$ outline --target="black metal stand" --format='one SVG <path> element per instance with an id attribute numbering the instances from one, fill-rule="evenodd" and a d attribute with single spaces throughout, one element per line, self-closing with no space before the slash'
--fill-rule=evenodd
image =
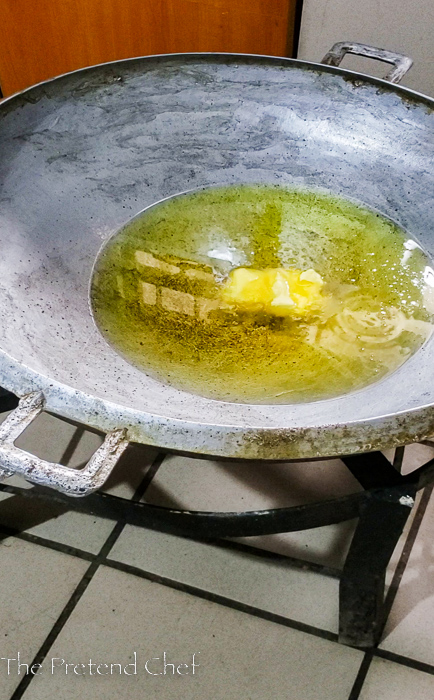
<path id="1" fill-rule="evenodd" d="M 57 502 L 70 509 L 163 532 L 205 540 L 229 537 L 245 537 L 298 531 L 332 524 L 358 517 L 359 521 L 345 563 L 340 581 L 340 602 L 339 641 L 356 647 L 369 648 L 377 643 L 382 630 L 385 576 L 388 563 L 413 507 L 416 492 L 434 481 L 434 458 L 405 477 L 378 451 L 361 455 L 341 457 L 343 462 L 365 490 L 336 499 L 300 506 L 268 510 L 237 513 L 194 512 L 170 509 L 100 493 L 77 499 L 42 487 L 24 488 L 0 484 L 1 491 L 25 497 Z M 12 395 L 0 390 L 0 412 L 12 409 L 18 401 Z M 402 448 L 397 448 L 397 455 L 402 458 Z"/>

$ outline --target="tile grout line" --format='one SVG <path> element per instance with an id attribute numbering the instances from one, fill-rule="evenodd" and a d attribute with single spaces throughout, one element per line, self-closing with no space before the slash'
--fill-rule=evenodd
<path id="1" fill-rule="evenodd" d="M 74 432 L 65 449 L 59 461 L 61 465 L 62 464 L 68 465 L 73 456 L 74 453 L 83 436 L 85 431 L 84 427 L 77 427 Z"/>
<path id="2" fill-rule="evenodd" d="M 69 619 L 73 611 L 83 595 L 96 572 L 105 554 L 107 549 L 111 548 L 121 533 L 122 524 L 116 523 L 109 536 L 106 540 L 98 555 L 97 554 L 93 560 L 71 595 L 69 599 L 34 658 L 30 665 L 37 664 L 41 664 L 45 658 L 50 648 L 62 630 Z M 20 700 L 33 679 L 33 675 L 29 673 L 24 676 L 12 695 L 10 700 Z"/>
<path id="3" fill-rule="evenodd" d="M 226 605 L 225 600 L 232 602 L 232 599 L 226 599 L 222 596 L 219 602 L 218 595 L 198 588 L 192 587 L 170 578 L 161 577 L 157 579 L 159 575 L 131 565 L 125 564 L 116 560 L 105 559 L 101 563 L 109 568 L 113 568 L 138 577 L 154 581 L 175 589 L 181 589 L 192 595 Z M 27 533 L 16 532 L 10 529 L 0 525 L 0 531 L 7 535 L 33 544 L 64 553 L 71 556 L 88 561 L 93 561 L 98 555 L 34 535 Z M 305 624 L 289 618 L 276 614 L 275 622 L 287 626 L 292 626 L 296 629 Z M 254 616 L 262 617 L 274 614 L 256 607 L 234 601 L 235 605 L 228 605 L 238 609 L 238 605 L 246 605 Z M 324 631 L 328 636 L 329 632 L 307 624 L 305 631 L 315 636 L 324 637 Z M 335 642 L 338 636 L 330 632 L 330 640 Z M 290 624 L 285 624 L 282 620 L 287 620 Z M 299 560 L 301 565 L 304 560 Z"/>
<path id="4" fill-rule="evenodd" d="M 382 629 L 383 632 L 394 602 L 412 550 L 433 491 L 434 485 L 425 487 L 425 488 L 405 542 L 389 588 L 386 597 L 384 605 L 385 609 L 385 614 Z"/>
<path id="5" fill-rule="evenodd" d="M 361 662 L 360 666 L 353 685 L 347 700 L 358 700 L 360 696 L 361 691 L 364 684 L 371 664 L 372 658 L 372 651 L 366 651 Z"/>
<path id="6" fill-rule="evenodd" d="M 117 569 L 134 576 L 154 581 L 175 589 L 185 588 L 185 592 L 200 598 L 206 598 L 218 603 L 217 594 L 193 587 L 188 588 L 188 584 L 184 584 L 173 579 L 162 577 L 157 580 L 158 575 L 140 568 L 116 560 L 106 559 L 100 563 L 109 568 Z M 27 533 L 18 532 L 0 525 L 0 531 L 9 536 L 72 556 L 87 561 L 93 561 L 98 555 L 60 543 Z M 292 626 L 296 629 L 305 624 L 292 619 L 257 608 L 253 606 L 248 606 L 252 615 L 260 617 L 271 615 L 276 615 L 275 623 Z M 327 631 L 307 625 L 305 631 L 315 636 L 324 636 L 324 632 L 328 635 Z M 238 609 L 238 605 L 248 605 L 234 601 L 235 605 L 228 605 Z M 292 624 L 287 625 L 280 620 L 287 620 Z M 336 641 L 337 636 L 330 632 L 334 636 L 330 641 Z M 232 601 L 221 596 L 222 600 Z M 221 601 L 222 606 L 227 604 Z M 301 564 L 304 560 L 299 560 Z"/>
<path id="7" fill-rule="evenodd" d="M 311 625 L 242 602 L 207 590 L 147 571 L 138 567 L 115 560 L 107 558 L 103 564 L 105 566 L 122 572 L 131 575 L 186 593 L 192 596 L 218 604 L 222 606 L 248 614 L 252 616 L 267 620 L 283 626 L 337 643 L 338 635 L 330 631 L 315 627 Z"/>
<path id="8" fill-rule="evenodd" d="M 434 666 L 382 649 L 374 648 L 374 649 L 366 651 L 357 675 L 352 689 L 347 700 L 358 700 L 370 668 L 372 662 L 374 658 L 381 658 L 390 662 L 433 676 L 434 674 Z"/>
<path id="9" fill-rule="evenodd" d="M 282 554 L 255 546 L 224 539 L 205 540 L 184 536 L 176 535 L 185 539 L 204 544 L 210 544 L 214 546 L 235 551 L 285 564 L 290 568 L 309 571 L 327 576 L 331 578 L 340 578 L 341 570 L 306 560 Z M 0 542 L 2 533 L 5 537 L 10 537 L 51 549 L 82 559 L 92 561 L 98 554 L 54 540 L 0 524 Z"/>
<path id="10" fill-rule="evenodd" d="M 56 551 L 87 561 L 93 561 L 97 555 L 97 554 L 68 545 L 63 543 L 26 532 L 23 532 L 0 524 L 0 542 L 4 539 L 10 537 Z"/>
<path id="11" fill-rule="evenodd" d="M 383 632 L 393 605 L 398 589 L 407 565 L 412 549 L 416 539 L 434 487 L 430 486 L 425 488 L 406 539 L 387 594 L 384 602 L 385 612 L 381 633 Z M 347 700 L 359 700 L 360 695 L 374 657 L 386 657 L 383 650 L 376 648 L 366 651 L 349 696 Z M 387 653 L 387 657 L 390 660 L 405 666 L 410 666 L 416 668 L 415 663 L 420 663 L 406 657 Z M 426 671 L 427 664 L 422 669 L 420 665 L 416 669 L 423 671 L 431 673 L 431 671 Z"/>
<path id="12" fill-rule="evenodd" d="M 341 570 L 306 560 L 293 557 L 257 547 L 224 539 L 218 540 L 201 540 L 188 537 L 184 538 L 195 542 L 212 545 L 218 547 L 244 553 L 253 556 L 266 559 L 286 565 L 290 568 L 318 573 L 333 578 L 340 578 Z M 51 549 L 86 560 L 92 561 L 98 554 L 85 550 L 54 540 L 6 526 L 0 523 L 0 543 L 2 534 L 6 537 L 10 537 Z"/>
<path id="13" fill-rule="evenodd" d="M 75 608 L 79 602 L 100 566 L 105 560 L 125 527 L 126 522 L 118 521 L 105 541 L 99 552 L 93 559 L 90 565 L 82 577 L 68 601 L 48 634 L 29 667 L 42 663 L 51 647 L 68 621 Z M 166 457 L 165 453 L 158 453 L 134 494 L 131 500 L 140 500 Z M 32 674 L 26 674 L 11 696 L 9 700 L 21 700 L 34 677 Z"/>
<path id="14" fill-rule="evenodd" d="M 384 659 L 404 666 L 430 675 L 434 675 L 434 667 L 433 665 L 418 661 L 409 657 L 406 657 L 381 648 L 373 650 L 373 656 Z"/>
<path id="15" fill-rule="evenodd" d="M 322 564 L 313 562 L 288 555 L 283 554 L 270 550 L 234 540 L 223 538 L 222 539 L 208 540 L 206 542 L 222 548 L 238 551 L 278 562 L 287 563 L 290 568 L 300 569 L 322 574 L 331 578 L 340 578 L 342 570 Z"/>
<path id="16" fill-rule="evenodd" d="M 167 456 L 167 454 L 163 452 L 159 452 L 154 459 L 150 467 L 146 473 L 143 479 L 136 490 L 130 501 L 140 501 L 144 495 L 151 482 Z"/>
<path id="17" fill-rule="evenodd" d="M 221 538 L 202 539 L 186 535 L 176 535 L 184 539 L 213 544 L 224 549 L 230 549 L 243 552 L 267 559 L 285 563 L 298 569 L 308 570 L 313 572 L 322 574 L 331 578 L 340 578 L 342 571 L 338 568 L 296 557 L 253 545 L 246 542 L 240 542 L 235 539 L 225 537 Z M 0 483 L 0 492 L 17 496 L 22 498 L 21 488 Z M 10 529 L 10 535 L 23 539 L 26 534 L 24 531 Z M 41 537 L 43 541 L 41 544 L 47 543 L 46 546 L 50 546 L 49 543 L 52 542 L 56 545 L 56 541 Z M 75 509 L 70 509 L 64 501 L 61 505 L 73 511 Z M 116 497 L 120 500 L 127 501 L 131 499 L 128 499 Z M 144 492 L 149 485 L 145 484 Z M 97 517 L 104 518 L 100 513 Z M 0 523 L 0 533 L 3 526 Z M 86 513 L 85 510 L 76 512 Z M 140 525 L 135 524 L 134 527 L 140 527 Z M 91 510 L 87 514 L 92 515 Z M 154 474 L 150 475 L 151 480 Z M 153 505 L 150 501 L 148 505 Z"/>

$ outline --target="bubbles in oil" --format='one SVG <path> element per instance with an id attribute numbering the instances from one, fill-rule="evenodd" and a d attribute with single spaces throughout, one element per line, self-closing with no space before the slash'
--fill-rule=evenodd
<path id="1" fill-rule="evenodd" d="M 434 271 L 419 245 L 387 218 L 347 200 L 307 191 L 295 191 L 275 186 L 244 186 L 211 188 L 156 204 L 134 219 L 107 243 L 96 263 L 91 290 L 91 302 L 96 323 L 110 344 L 126 359 L 154 377 L 183 390 L 220 400 L 253 403 L 288 403 L 331 398 L 363 387 L 397 369 L 431 334 L 434 311 Z"/>

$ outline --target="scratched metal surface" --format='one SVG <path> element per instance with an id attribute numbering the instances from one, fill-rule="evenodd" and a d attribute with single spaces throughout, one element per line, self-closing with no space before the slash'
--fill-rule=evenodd
<path id="1" fill-rule="evenodd" d="M 434 255 L 434 102 L 405 89 L 339 69 L 285 59 L 223 55 L 184 55 L 135 59 L 87 69 L 44 83 L 2 103 L 0 112 L 0 384 L 21 396 L 31 391 L 43 390 L 48 410 L 104 430 L 127 427 L 130 439 L 174 449 L 239 458 L 286 459 L 342 454 L 414 441 L 434 433 L 434 339 L 430 340 L 394 374 L 360 392 L 331 400 L 305 404 L 268 406 L 233 404 L 209 400 L 160 384 L 130 365 L 106 344 L 95 327 L 88 306 L 88 288 L 91 269 L 101 245 L 133 215 L 159 199 L 189 189 L 217 184 L 264 182 L 318 187 L 361 201 L 398 221 Z"/>

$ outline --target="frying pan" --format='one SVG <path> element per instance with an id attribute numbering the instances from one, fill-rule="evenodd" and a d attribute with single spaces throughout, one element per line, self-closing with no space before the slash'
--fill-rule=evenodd
<path id="1" fill-rule="evenodd" d="M 240 459 L 276 460 L 307 459 L 370 451 L 423 440 L 434 433 L 434 341 L 433 337 L 392 375 L 353 394 L 305 404 L 259 405 L 228 403 L 207 399 L 160 383 L 129 364 L 104 342 L 93 321 L 89 306 L 89 281 L 94 261 L 102 245 L 140 210 L 166 197 L 194 188 L 237 183 L 261 183 L 318 188 L 357 200 L 393 219 L 434 256 L 434 100 L 386 81 L 369 77 L 336 67 L 345 52 L 364 53 L 395 64 L 388 80 L 397 81 L 412 63 L 408 58 L 343 42 L 332 48 L 323 65 L 282 58 L 229 54 L 192 54 L 151 56 L 95 66 L 42 83 L 4 101 L 0 107 L 0 385 L 23 398 L 18 408 L 0 427 L 0 459 L 4 476 L 18 471 L 27 478 L 80 496 L 100 486 L 129 441 L 157 445 L 165 449 Z M 42 409 L 108 433 L 105 443 L 82 473 L 44 462 L 14 447 L 14 440 Z"/>

